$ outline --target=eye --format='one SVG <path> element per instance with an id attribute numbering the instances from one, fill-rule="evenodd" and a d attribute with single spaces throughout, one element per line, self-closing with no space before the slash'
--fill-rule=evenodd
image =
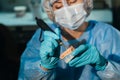
<path id="1" fill-rule="evenodd" d="M 63 7 L 63 4 L 61 3 L 56 2 L 58 3 L 53 3 L 52 8 L 54 9 L 52 10 L 56 10 L 59 9 Z"/>

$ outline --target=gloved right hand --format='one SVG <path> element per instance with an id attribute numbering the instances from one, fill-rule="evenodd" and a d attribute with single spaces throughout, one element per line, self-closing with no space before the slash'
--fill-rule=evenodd
<path id="1" fill-rule="evenodd" d="M 60 31 L 57 27 L 55 30 L 55 33 L 48 31 L 44 31 L 43 35 L 44 39 L 44 40 L 41 44 L 40 49 L 40 53 L 41 63 L 40 63 L 42 67 L 48 69 L 52 69 L 56 67 L 58 59 L 59 59 L 59 49 L 60 51 L 58 43 L 56 40 L 57 39 L 61 38 L 59 37 L 60 33 Z"/>

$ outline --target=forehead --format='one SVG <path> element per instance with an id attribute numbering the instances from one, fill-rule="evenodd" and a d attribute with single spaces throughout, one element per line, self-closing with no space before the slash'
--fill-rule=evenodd
<path id="1" fill-rule="evenodd" d="M 68 1 L 84 1 L 82 0 L 50 0 L 51 3 L 57 2 Z"/>

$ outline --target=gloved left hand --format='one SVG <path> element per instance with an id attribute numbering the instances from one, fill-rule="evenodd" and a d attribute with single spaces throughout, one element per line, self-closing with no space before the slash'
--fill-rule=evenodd
<path id="1" fill-rule="evenodd" d="M 91 45 L 87 44 L 83 45 L 81 45 L 77 48 L 71 53 L 74 57 L 75 56 L 68 64 L 70 65 L 68 66 L 75 67 L 79 67 L 85 65 L 90 64 L 94 65 L 95 69 L 98 70 L 104 70 L 105 69 L 107 60 L 102 56 L 101 57 L 99 50 L 98 52 L 97 48 Z"/>
<path id="2" fill-rule="evenodd" d="M 44 31 L 43 35 L 44 39 L 45 40 L 41 43 L 40 52 L 41 63 L 40 63 L 42 67 L 48 69 L 52 69 L 56 67 L 58 59 L 60 58 L 58 58 L 59 56 L 59 46 L 57 41 L 55 40 L 61 38 L 59 37 L 60 33 L 60 31 L 57 27 L 55 30 L 56 34 L 52 32 L 48 31 Z"/>

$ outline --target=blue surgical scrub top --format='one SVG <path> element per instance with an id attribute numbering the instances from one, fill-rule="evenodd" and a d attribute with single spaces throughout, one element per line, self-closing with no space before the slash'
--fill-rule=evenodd
<path id="1" fill-rule="evenodd" d="M 120 40 L 120 32 L 112 26 L 108 24 L 102 22 L 94 21 L 89 21 L 89 25 L 88 27 L 81 37 L 74 40 L 72 40 L 66 41 L 62 40 L 64 44 L 68 47 L 75 42 L 85 40 L 85 43 L 93 45 L 97 48 L 102 56 L 108 60 L 108 65 L 107 65 L 105 70 L 103 71 L 96 71 L 91 65 L 87 65 L 77 68 L 68 66 L 63 60 L 59 60 L 57 67 L 54 69 L 53 70 L 45 71 L 40 68 L 40 58 L 39 54 L 40 50 L 40 44 L 42 37 L 42 35 L 40 40 L 40 37 L 41 29 L 37 29 L 35 33 L 27 44 L 26 48 L 21 56 L 21 61 L 20 65 L 19 74 L 18 80 L 102 80 L 119 80 L 120 78 Z M 66 50 L 62 45 L 61 48 L 60 53 L 64 52 Z M 54 29 L 55 25 L 51 24 L 48 25 Z"/>

